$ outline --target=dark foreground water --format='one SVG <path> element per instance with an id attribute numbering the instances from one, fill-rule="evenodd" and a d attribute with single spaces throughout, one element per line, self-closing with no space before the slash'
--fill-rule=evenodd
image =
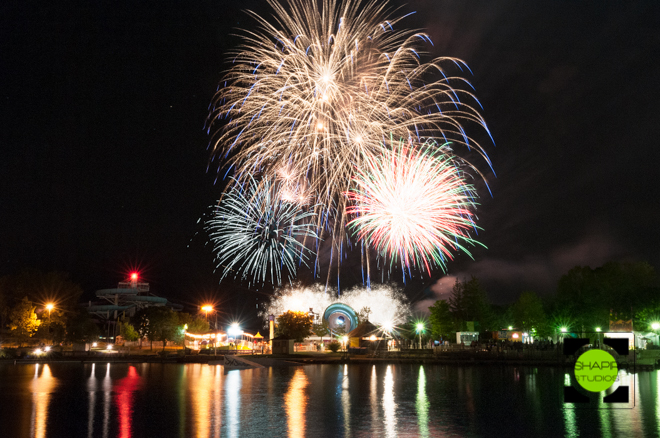
<path id="1" fill-rule="evenodd" d="M 561 369 L 524 367 L 471 367 L 403 365 L 319 365 L 224 372 L 223 366 L 160 364 L 97 364 L 0 365 L 0 437 L 7 437 L 273 437 L 408 436 L 434 437 L 451 436 L 605 436 L 645 437 L 660 435 L 660 371 L 638 373 L 629 377 L 636 386 L 635 408 L 587 409 L 563 404 L 562 387 L 568 378 Z"/>

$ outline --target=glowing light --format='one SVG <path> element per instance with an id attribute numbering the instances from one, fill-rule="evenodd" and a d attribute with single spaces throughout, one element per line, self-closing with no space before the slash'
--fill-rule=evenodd
<path id="1" fill-rule="evenodd" d="M 596 332 L 601 332 L 601 328 L 600 327 L 596 327 Z"/>
<path id="2" fill-rule="evenodd" d="M 513 333 L 512 338 L 516 339 L 520 338 L 519 337 L 518 333 Z"/>
<path id="3" fill-rule="evenodd" d="M 381 324 L 383 331 L 388 332 L 392 332 L 394 325 L 392 322 L 393 321 L 386 321 Z"/>
<path id="4" fill-rule="evenodd" d="M 371 335 L 369 338 L 370 341 L 376 341 L 376 339 L 377 339 L 375 335 Z"/>
<path id="5" fill-rule="evenodd" d="M 213 306 L 209 305 L 205 305 L 201 307 L 201 310 L 207 313 L 210 312 L 212 312 L 214 310 Z"/>
<path id="6" fill-rule="evenodd" d="M 314 214 L 317 233 L 326 228 L 334 250 L 342 252 L 346 242 L 346 193 L 353 189 L 355 171 L 384 152 L 383 137 L 411 139 L 418 143 L 429 138 L 442 139 L 457 146 L 467 146 L 491 164 L 482 147 L 466 132 L 474 127 L 489 134 L 485 121 L 478 112 L 479 104 L 466 80 L 453 74 L 467 66 L 460 60 L 447 57 L 427 61 L 419 58 L 429 37 L 424 34 L 393 28 L 403 17 L 386 17 L 386 2 L 375 0 L 356 0 L 315 2 L 294 0 L 283 5 L 275 1 L 269 2 L 274 10 L 273 24 L 253 13 L 262 30 L 247 33 L 240 50 L 232 55 L 231 64 L 212 103 L 207 127 L 214 132 L 211 157 L 220 161 L 219 169 L 231 169 L 235 178 L 227 186 L 227 194 L 249 182 L 255 174 L 273 179 L 279 169 L 292 163 L 304 163 L 305 171 L 301 173 L 316 201 L 310 209 Z M 360 139 L 355 141 L 350 134 L 357 128 L 361 131 Z M 233 253 L 222 264 L 238 256 Z"/>
<path id="7" fill-rule="evenodd" d="M 238 323 L 232 323 L 228 329 L 227 331 L 229 335 L 236 337 L 236 336 L 240 336 L 243 332 L 240 327 Z"/>
<path id="8" fill-rule="evenodd" d="M 54 304 L 50 303 L 45 306 L 45 308 L 50 312 L 54 308 Z"/>
<path id="9" fill-rule="evenodd" d="M 563 333 L 566 333 L 567 332 L 567 328 L 565 327 L 561 327 L 560 331 Z"/>
<path id="10" fill-rule="evenodd" d="M 391 145 L 392 149 L 382 153 L 381 157 L 366 157 L 361 168 L 356 169 L 355 187 L 346 194 L 352 203 L 345 211 L 355 217 L 347 224 L 356 234 L 358 239 L 375 248 L 380 255 L 388 255 L 391 259 L 390 265 L 401 259 L 402 268 L 414 266 L 425 269 L 431 276 L 431 269 L 437 266 L 445 270 L 446 261 L 453 258 L 453 252 L 462 251 L 470 255 L 464 244 L 475 245 L 476 241 L 471 238 L 469 231 L 476 229 L 471 209 L 475 207 L 474 199 L 477 195 L 474 187 L 466 183 L 463 173 L 458 164 L 433 143 L 426 143 L 421 146 L 407 145 L 400 142 Z"/>
<path id="11" fill-rule="evenodd" d="M 108 344 L 106 348 L 107 350 L 111 350 L 113 349 L 112 344 Z"/>
<path id="12" fill-rule="evenodd" d="M 295 274 L 298 262 L 306 263 L 307 257 L 306 252 L 312 252 L 303 244 L 306 239 L 310 241 L 317 238 L 313 224 L 305 222 L 314 215 L 303 210 L 297 203 L 286 202 L 279 198 L 280 183 L 273 184 L 268 178 L 258 183 L 250 176 L 246 185 L 236 185 L 224 196 L 212 217 L 206 224 L 216 257 L 217 266 L 222 269 L 221 279 L 233 272 L 235 277 L 249 278 L 251 282 L 264 282 L 268 279 L 272 284 L 281 284 L 281 271 L 286 268 L 290 281 Z"/>
<path id="13" fill-rule="evenodd" d="M 272 297 L 266 307 L 260 314 L 266 321 L 269 314 L 280 315 L 289 310 L 293 311 L 308 312 L 311 307 L 321 315 L 333 303 L 342 303 L 351 307 L 355 312 L 359 312 L 366 307 L 370 309 L 369 321 L 375 325 L 391 324 L 392 328 L 407 321 L 412 314 L 410 305 L 404 293 L 399 289 L 386 285 L 375 285 L 370 289 L 363 287 L 356 287 L 346 291 L 338 298 L 336 290 L 317 285 L 305 287 L 294 286 L 280 290 Z"/>
<path id="14" fill-rule="evenodd" d="M 132 272 L 134 273 L 131 273 L 130 277 L 132 281 L 136 281 L 138 278 L 138 274 L 136 272 Z"/>
<path id="15" fill-rule="evenodd" d="M 35 349 L 34 354 L 39 355 L 43 354 L 43 350 L 39 348 L 37 349 Z"/>
<path id="16" fill-rule="evenodd" d="M 92 345 L 92 347 L 96 348 L 98 345 L 98 343 L 97 342 L 93 342 Z"/>
<path id="17" fill-rule="evenodd" d="M 660 324 L 659 322 L 655 322 L 651 324 L 652 329 L 655 330 L 660 330 Z"/>
<path id="18" fill-rule="evenodd" d="M 508 330 L 512 330 L 513 328 L 514 327 L 510 326 L 509 325 Z"/>
<path id="19" fill-rule="evenodd" d="M 424 329 L 424 324 L 422 323 L 417 323 L 416 326 L 416 331 L 418 332 L 422 332 Z"/>
<path id="20" fill-rule="evenodd" d="M 50 346 L 46 346 L 44 349 L 45 352 L 50 352 L 51 348 Z"/>

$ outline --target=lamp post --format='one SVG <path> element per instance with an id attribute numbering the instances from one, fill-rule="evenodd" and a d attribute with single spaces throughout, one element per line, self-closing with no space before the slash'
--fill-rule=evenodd
<path id="1" fill-rule="evenodd" d="M 424 324 L 422 323 L 417 323 L 416 326 L 416 330 L 419 334 L 419 348 L 422 349 L 422 339 L 421 337 L 424 330 Z"/>
<path id="2" fill-rule="evenodd" d="M 49 303 L 45 306 L 49 313 L 49 318 L 48 322 L 50 326 L 51 318 L 51 312 L 54 307 L 54 304 L 50 303 Z"/>
<path id="3" fill-rule="evenodd" d="M 274 324 L 275 316 L 272 314 L 268 316 L 269 324 L 269 345 L 272 355 L 272 350 L 274 334 Z"/>
<path id="4" fill-rule="evenodd" d="M 233 335 L 236 353 L 237 353 L 237 346 L 236 337 L 241 334 L 242 334 L 242 330 L 240 328 L 238 323 L 232 323 L 228 331 L 228 334 Z"/>

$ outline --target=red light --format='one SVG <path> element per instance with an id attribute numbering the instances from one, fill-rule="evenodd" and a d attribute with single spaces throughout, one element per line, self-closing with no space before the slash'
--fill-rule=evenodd
<path id="1" fill-rule="evenodd" d="M 132 281 L 133 280 L 137 280 L 138 278 L 138 274 L 136 273 L 132 273 L 130 277 Z"/>

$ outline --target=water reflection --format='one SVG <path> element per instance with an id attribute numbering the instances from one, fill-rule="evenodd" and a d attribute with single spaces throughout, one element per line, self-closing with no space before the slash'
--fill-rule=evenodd
<path id="1" fill-rule="evenodd" d="M 659 372 L 630 374 L 629 381 L 636 389 L 634 409 L 603 405 L 598 409 L 563 404 L 562 384 L 571 384 L 571 374 L 560 370 L 519 368 L 519 380 L 512 367 L 461 369 L 457 367 L 380 365 L 323 365 L 308 367 L 226 372 L 222 366 L 158 364 L 137 365 L 96 363 L 82 367 L 77 364 L 28 365 L 14 368 L 0 363 L 0 437 L 48 437 L 67 436 L 84 437 L 175 436 L 195 438 L 257 436 L 263 431 L 270 436 L 389 436 L 487 436 L 494 430 L 518 436 L 576 436 L 584 434 L 603 436 L 652 436 L 657 433 L 660 416 Z M 502 418 L 506 418 L 508 430 L 502 431 Z M 143 404 L 147 407 L 143 412 L 138 408 Z"/>
<path id="2" fill-rule="evenodd" d="M 195 364 L 189 368 L 189 372 L 187 377 L 189 390 L 191 394 L 192 414 L 194 421 L 195 436 L 198 438 L 208 438 L 210 433 L 209 422 L 209 415 L 211 404 L 211 389 L 212 367 L 199 364 Z"/>
<path id="3" fill-rule="evenodd" d="M 95 374 L 95 364 L 93 362 L 90 376 L 87 382 L 88 402 L 88 438 L 92 438 L 94 429 L 94 414 L 95 410 L 96 398 L 97 380 Z"/>
<path id="4" fill-rule="evenodd" d="M 576 423 L 576 412 L 574 404 L 570 403 L 566 403 L 563 408 L 563 412 L 565 429 L 565 436 L 570 437 L 579 436 L 579 430 Z M 564 386 L 571 386 L 571 378 L 569 373 L 565 373 L 564 378 Z"/>
<path id="5" fill-rule="evenodd" d="M 240 430 L 240 410 L 241 396 L 240 392 L 241 388 L 241 373 L 244 371 L 236 370 L 232 370 L 227 373 L 226 380 L 226 406 L 227 416 L 228 436 L 233 437 L 238 437 Z"/>
<path id="6" fill-rule="evenodd" d="M 129 366 L 127 376 L 117 382 L 116 391 L 117 393 L 116 400 L 119 416 L 120 438 L 130 438 L 132 435 L 132 419 L 134 399 L 134 392 L 139 389 L 141 379 L 134 366 Z"/>
<path id="7" fill-rule="evenodd" d="M 376 369 L 376 365 L 372 365 L 372 369 L 370 385 L 370 400 L 372 425 L 376 425 L 379 424 L 379 410 L 377 389 L 378 385 Z"/>
<path id="8" fill-rule="evenodd" d="M 104 409 L 103 426 L 103 437 L 106 438 L 108 437 L 109 422 L 112 392 L 112 382 L 110 376 L 110 363 L 107 363 L 106 375 L 103 380 L 104 406 L 103 404 Z"/>
<path id="9" fill-rule="evenodd" d="M 652 376 L 652 382 L 656 390 L 656 395 L 655 399 L 656 405 L 656 415 L 655 419 L 656 423 L 656 430 L 660 430 L 660 416 L 660 369 Z"/>
<path id="10" fill-rule="evenodd" d="M 386 436 L 389 437 L 397 437 L 397 424 L 396 411 L 397 405 L 395 401 L 393 386 L 394 388 L 394 380 L 392 370 L 392 366 L 388 364 L 386 372 L 384 383 L 383 405 L 384 411 L 384 420 Z"/>
<path id="11" fill-rule="evenodd" d="M 32 400 L 32 416 L 30 436 L 37 438 L 42 438 L 46 436 L 46 429 L 48 417 L 48 408 L 52 393 L 58 384 L 57 379 L 53 377 L 50 368 L 48 364 L 44 364 L 41 374 L 39 374 L 40 367 L 38 363 L 35 367 L 35 373 L 31 384 Z"/>
<path id="12" fill-rule="evenodd" d="M 285 396 L 285 406 L 288 419 L 287 423 L 288 427 L 289 437 L 297 438 L 305 436 L 305 413 L 307 405 L 307 397 L 305 391 L 308 384 L 308 380 L 306 375 L 302 368 L 298 368 L 295 373 L 290 383 L 290 387 Z"/>
<path id="13" fill-rule="evenodd" d="M 416 409 L 420 436 L 425 437 L 429 437 L 428 422 L 428 409 L 429 405 L 426 393 L 426 379 L 423 365 L 420 367 L 418 378 L 418 384 L 416 402 Z"/>

